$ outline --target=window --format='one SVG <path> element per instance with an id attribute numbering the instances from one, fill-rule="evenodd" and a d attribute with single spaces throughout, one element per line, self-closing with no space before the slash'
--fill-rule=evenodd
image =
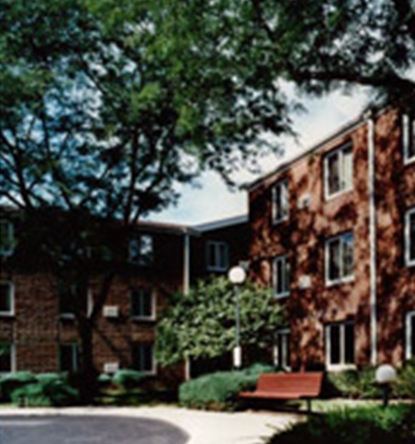
<path id="1" fill-rule="evenodd" d="M 0 343 L 0 374 L 15 372 L 15 359 L 14 346 L 9 343 Z"/>
<path id="2" fill-rule="evenodd" d="M 92 293 L 89 288 L 85 297 L 82 301 L 78 299 L 76 285 L 68 285 L 62 284 L 58 286 L 58 308 L 60 317 L 64 319 L 73 319 L 77 310 L 83 311 L 86 315 L 92 313 L 93 303 L 93 297 Z"/>
<path id="3" fill-rule="evenodd" d="M 290 273 L 289 260 L 288 255 L 284 255 L 275 258 L 273 264 L 273 284 L 275 292 L 275 297 L 284 297 L 289 295 L 290 289 Z"/>
<path id="4" fill-rule="evenodd" d="M 415 310 L 406 314 L 406 337 L 405 358 L 408 360 L 415 358 Z"/>
<path id="5" fill-rule="evenodd" d="M 349 143 L 342 147 L 331 152 L 326 155 L 324 161 L 325 190 L 326 198 L 330 198 L 331 197 L 352 189 L 353 187 L 353 154 L 352 145 Z"/>
<path id="6" fill-rule="evenodd" d="M 14 287 L 12 282 L 0 282 L 0 315 L 10 315 L 14 314 Z"/>
<path id="7" fill-rule="evenodd" d="M 229 264 L 229 252 L 228 245 L 223 242 L 218 242 L 212 241 L 207 243 L 207 269 L 211 271 L 227 271 Z"/>
<path id="8" fill-rule="evenodd" d="M 73 342 L 74 343 L 61 344 L 59 347 L 59 357 L 60 371 L 64 372 L 68 372 L 72 373 L 78 371 L 78 362 L 79 352 L 77 343 Z"/>
<path id="9" fill-rule="evenodd" d="M 352 232 L 348 232 L 342 235 L 329 239 L 326 243 L 326 283 L 331 284 L 346 282 L 353 279 L 354 271 L 354 237 Z"/>
<path id="10" fill-rule="evenodd" d="M 285 180 L 279 182 L 273 187 L 272 192 L 272 219 L 274 224 L 288 219 L 289 215 L 289 201 L 288 182 Z"/>
<path id="11" fill-rule="evenodd" d="M 406 164 L 410 162 L 415 161 L 415 118 L 408 115 L 403 115 L 403 142 L 404 160 Z"/>
<path id="12" fill-rule="evenodd" d="M 346 322 L 342 323 L 330 324 L 326 326 L 326 362 L 329 367 L 342 367 L 353 366 L 355 360 L 354 351 L 355 347 L 354 330 L 354 322 Z"/>
<path id="13" fill-rule="evenodd" d="M 7 256 L 12 254 L 14 245 L 14 231 L 12 223 L 5 221 L 0 221 L 0 256 Z"/>
<path id="14" fill-rule="evenodd" d="M 415 207 L 406 213 L 405 222 L 405 261 L 408 266 L 412 266 L 415 265 Z"/>
<path id="15" fill-rule="evenodd" d="M 153 292 L 149 289 L 141 288 L 133 289 L 131 291 L 131 315 L 133 318 L 148 319 L 155 319 L 155 298 Z"/>
<path id="16" fill-rule="evenodd" d="M 276 343 L 274 349 L 274 365 L 279 368 L 284 369 L 290 369 L 290 331 L 287 329 L 277 331 L 276 336 Z"/>
<path id="17" fill-rule="evenodd" d="M 132 350 L 132 361 L 133 369 L 143 372 L 148 373 L 155 373 L 154 345 L 153 343 L 144 342 L 142 343 L 133 343 Z"/>
<path id="18" fill-rule="evenodd" d="M 129 259 L 134 262 L 136 262 L 140 265 L 150 265 L 153 261 L 154 257 L 153 238 L 151 235 L 140 235 L 139 237 L 131 239 L 129 243 Z"/>

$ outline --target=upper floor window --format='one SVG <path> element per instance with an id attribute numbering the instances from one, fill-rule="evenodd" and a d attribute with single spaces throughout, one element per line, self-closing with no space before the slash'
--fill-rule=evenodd
<path id="1" fill-rule="evenodd" d="M 207 269 L 210 271 L 226 271 L 229 266 L 229 248 L 227 243 L 221 242 L 211 241 L 207 243 L 206 247 L 207 249 Z"/>
<path id="2" fill-rule="evenodd" d="M 0 342 L 0 374 L 10 373 L 15 371 L 14 347 L 11 343 Z"/>
<path id="3" fill-rule="evenodd" d="M 275 297 L 284 297 L 289 295 L 290 289 L 290 271 L 289 260 L 288 255 L 283 255 L 275 258 L 273 262 L 273 285 L 275 292 Z"/>
<path id="4" fill-rule="evenodd" d="M 415 116 L 403 115 L 403 142 L 404 160 L 406 164 L 410 162 L 415 161 Z"/>
<path id="5" fill-rule="evenodd" d="M 325 194 L 327 198 L 340 194 L 353 188 L 353 151 L 351 143 L 347 143 L 342 147 L 330 152 L 325 156 L 324 161 Z"/>
<path id="6" fill-rule="evenodd" d="M 79 350 L 77 342 L 72 342 L 74 343 L 60 344 L 59 349 L 59 357 L 60 371 L 64 372 L 68 372 L 72 373 L 78 371 Z"/>
<path id="7" fill-rule="evenodd" d="M 326 241 L 326 283 L 331 284 L 347 281 L 353 278 L 354 272 L 354 237 L 352 232 L 348 232 L 338 236 L 334 237 Z"/>
<path id="8" fill-rule="evenodd" d="M 150 319 L 150 320 L 155 318 L 155 298 L 153 293 L 150 289 L 144 288 L 132 288 L 131 291 L 131 317 L 139 319 Z"/>
<path id="9" fill-rule="evenodd" d="M 345 367 L 354 365 L 355 359 L 355 347 L 354 326 L 354 322 L 344 322 L 342 323 L 335 323 L 327 325 L 325 330 L 326 336 L 326 360 L 328 367 Z"/>
<path id="10" fill-rule="evenodd" d="M 7 256 L 12 254 L 14 245 L 14 230 L 12 222 L 2 220 L 0 223 L 0 256 Z"/>
<path id="11" fill-rule="evenodd" d="M 129 245 L 129 259 L 134 262 L 136 262 L 140 265 L 149 265 L 153 262 L 154 256 L 154 252 L 153 237 L 147 234 L 143 234 L 130 240 Z"/>
<path id="12" fill-rule="evenodd" d="M 408 266 L 412 266 L 415 265 L 415 207 L 406 213 L 405 220 L 405 261 Z"/>
<path id="13" fill-rule="evenodd" d="M 132 365 L 134 370 L 136 370 L 147 373 L 155 373 L 156 369 L 154 353 L 154 344 L 150 342 L 134 342 L 132 345 Z"/>
<path id="14" fill-rule="evenodd" d="M 415 358 L 415 311 L 413 311 L 406 314 L 406 349 L 405 358 L 408 360 L 414 358 Z"/>
<path id="15" fill-rule="evenodd" d="M 14 312 L 14 288 L 11 282 L 0 281 L 0 315 L 12 315 Z"/>
<path id="16" fill-rule="evenodd" d="M 282 221 L 287 220 L 289 216 L 289 200 L 288 183 L 286 180 L 282 180 L 274 185 L 272 189 L 272 219 L 273 223 L 278 223 Z"/>

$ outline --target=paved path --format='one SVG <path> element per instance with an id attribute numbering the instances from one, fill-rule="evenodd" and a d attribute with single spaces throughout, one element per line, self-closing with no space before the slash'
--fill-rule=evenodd
<path id="1" fill-rule="evenodd" d="M 142 407 L 140 408 L 78 408 L 56 409 L 0 409 L 0 444 L 171 444 L 263 444 L 263 438 L 270 436 L 276 431 L 297 420 L 299 416 L 282 413 L 259 413 L 255 412 L 223 413 L 196 411 L 171 407 Z M 52 434 L 48 442 L 44 438 L 45 433 Z M 84 434 L 84 438 L 76 434 L 75 429 Z M 30 433 L 30 440 L 25 439 Z"/>

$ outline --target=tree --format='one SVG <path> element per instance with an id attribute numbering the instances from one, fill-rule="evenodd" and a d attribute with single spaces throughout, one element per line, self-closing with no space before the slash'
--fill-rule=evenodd
<path id="1" fill-rule="evenodd" d="M 220 357 L 232 350 L 235 345 L 236 330 L 235 332 L 235 293 L 233 285 L 225 277 L 217 277 L 207 281 L 201 281 L 191 289 L 188 295 L 177 294 L 175 299 L 162 318 L 157 327 L 156 349 L 158 362 L 163 365 L 167 365 L 182 361 L 186 358 L 195 360 L 199 359 Z M 275 342 L 275 331 L 284 323 L 283 311 L 280 304 L 276 304 L 272 294 L 272 290 L 248 281 L 241 289 L 240 298 L 241 320 L 241 346 L 246 348 L 252 346 L 260 350 L 269 349 Z"/>
<path id="2" fill-rule="evenodd" d="M 230 182 L 230 173 L 243 165 L 255 166 L 255 159 L 268 150 L 276 150 L 261 137 L 264 131 L 279 133 L 289 130 L 288 110 L 277 86 L 271 84 L 264 90 L 249 68 L 233 65 L 225 52 L 219 55 L 215 53 L 216 42 L 209 42 L 197 61 L 181 57 L 178 44 L 180 37 L 168 31 L 169 4 L 156 0 L 123 2 L 83 0 L 0 0 L 0 114 L 0 204 L 10 204 L 24 212 L 28 242 L 35 250 L 41 250 L 45 261 L 69 292 L 74 301 L 81 345 L 82 395 L 86 403 L 92 398 L 96 370 L 93 365 L 92 332 L 116 271 L 113 261 L 108 261 L 103 269 L 102 287 L 90 314 L 83 307 L 95 260 L 90 254 L 90 247 L 108 241 L 105 230 L 115 221 L 127 230 L 135 226 L 140 217 L 176 201 L 175 183 L 192 181 L 203 169 L 214 169 Z M 190 45 L 190 38 L 182 40 Z"/>

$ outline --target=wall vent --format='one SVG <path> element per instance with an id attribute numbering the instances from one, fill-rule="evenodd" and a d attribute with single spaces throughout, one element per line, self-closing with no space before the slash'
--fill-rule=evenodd
<path id="1" fill-rule="evenodd" d="M 103 316 L 107 318 L 118 318 L 119 314 L 119 307 L 117 306 L 109 306 L 109 305 L 103 307 Z"/>
<path id="2" fill-rule="evenodd" d="M 309 207 L 311 201 L 311 197 L 310 194 L 305 194 L 301 196 L 298 201 L 298 209 L 304 209 Z"/>
<path id="3" fill-rule="evenodd" d="M 116 373 L 119 369 L 119 363 L 117 362 L 109 362 L 104 364 L 104 373 L 110 373 L 108 374 Z"/>

